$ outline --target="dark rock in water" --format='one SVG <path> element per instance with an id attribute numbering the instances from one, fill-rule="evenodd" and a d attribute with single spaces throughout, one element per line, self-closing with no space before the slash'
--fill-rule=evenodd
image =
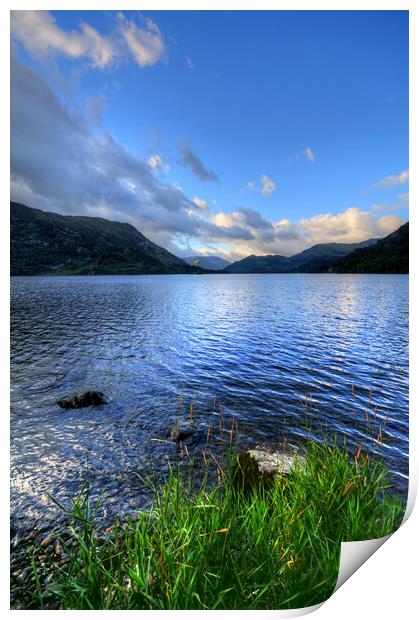
<path id="1" fill-rule="evenodd" d="M 244 489 L 248 489 L 259 483 L 271 485 L 276 477 L 282 477 L 288 475 L 291 471 L 292 467 L 298 464 L 305 464 L 305 458 L 298 454 L 281 452 L 265 446 L 257 446 L 253 449 L 250 449 L 238 455 L 235 479 L 242 484 Z"/>
<path id="2" fill-rule="evenodd" d="M 196 426 L 187 422 L 179 421 L 172 425 L 168 430 L 168 436 L 173 439 L 179 442 L 184 440 L 193 435 L 197 431 Z"/>
<path id="3" fill-rule="evenodd" d="M 88 391 L 70 398 L 64 398 L 56 402 L 61 408 L 68 409 L 76 409 L 99 405 L 108 404 L 108 400 L 107 399 L 102 392 L 96 391 Z"/>

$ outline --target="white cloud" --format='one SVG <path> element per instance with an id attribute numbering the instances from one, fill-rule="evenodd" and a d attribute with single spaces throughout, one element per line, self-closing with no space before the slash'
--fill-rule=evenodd
<path id="1" fill-rule="evenodd" d="M 379 237 L 391 232 L 403 223 L 402 218 L 395 216 L 384 216 L 378 219 L 376 217 L 372 211 L 363 211 L 357 208 L 349 208 L 344 211 L 334 215 L 330 214 L 320 214 L 308 219 L 300 220 L 298 225 L 304 236 L 307 243 L 311 245 L 318 243 L 333 242 L 359 242 L 374 237 Z"/>
<path id="2" fill-rule="evenodd" d="M 211 221 L 217 226 L 224 228 L 228 228 L 236 225 L 237 221 L 237 216 L 234 212 L 232 213 L 220 212 L 212 216 Z"/>
<path id="3" fill-rule="evenodd" d="M 264 197 L 270 197 L 276 188 L 276 182 L 268 177 L 266 174 L 261 174 L 261 184 L 262 185 L 258 186 L 251 180 L 246 183 L 246 187 L 249 191 L 253 191 L 258 192 Z"/>
<path id="4" fill-rule="evenodd" d="M 194 69 L 194 65 L 193 62 L 189 56 L 186 56 L 185 60 L 187 68 L 190 70 L 192 70 Z"/>
<path id="5" fill-rule="evenodd" d="M 167 172 L 171 170 L 171 166 L 164 162 L 164 161 L 160 155 L 159 154 L 155 154 L 151 156 L 150 156 L 148 160 L 147 161 L 148 166 L 153 170 L 160 170 L 163 172 Z"/>
<path id="6" fill-rule="evenodd" d="M 202 198 L 196 196 L 192 198 L 192 202 L 200 209 L 205 212 L 208 212 L 209 214 L 209 206 L 207 202 Z"/>
<path id="7" fill-rule="evenodd" d="M 144 19 L 145 27 L 140 29 L 134 22 L 125 19 L 121 12 L 119 16 L 121 24 L 122 34 L 129 49 L 138 65 L 142 68 L 146 66 L 150 66 L 155 64 L 164 58 L 165 54 L 165 47 L 161 32 L 156 23 L 149 18 Z"/>
<path id="8" fill-rule="evenodd" d="M 282 219 L 271 223 L 270 229 L 260 226 L 251 227 L 246 219 L 240 212 L 226 213 L 219 213 L 211 219 L 219 227 L 225 227 L 226 232 L 240 226 L 241 231 L 248 229 L 251 233 L 247 239 L 243 233 L 241 237 L 230 240 L 230 248 L 231 257 L 236 260 L 252 254 L 259 255 L 275 254 L 290 255 L 297 253 L 318 243 L 353 243 L 363 241 L 367 239 L 384 237 L 394 231 L 404 223 L 403 219 L 394 215 L 385 215 L 379 218 L 373 211 L 365 211 L 355 208 L 350 208 L 344 211 L 334 214 L 319 214 L 312 217 L 294 222 L 288 219 Z"/>
<path id="9" fill-rule="evenodd" d="M 276 183 L 266 175 L 264 173 L 261 178 L 262 182 L 262 188 L 261 192 L 262 196 L 268 197 L 272 195 L 273 191 L 275 191 L 276 187 Z"/>
<path id="10" fill-rule="evenodd" d="M 110 65 L 113 61 L 130 57 L 142 68 L 153 65 L 164 59 L 166 51 L 164 41 L 159 28 L 155 22 L 149 18 L 144 19 L 142 27 L 137 26 L 134 22 L 126 19 L 122 12 L 118 13 L 119 28 L 115 29 L 111 36 L 105 37 L 88 24 L 82 21 L 78 30 L 66 31 L 59 27 L 49 11 L 30 10 L 26 11 L 11 11 L 11 34 L 24 45 L 29 52 L 38 57 L 44 57 L 54 53 L 63 55 L 69 58 L 78 59 L 86 58 L 91 66 L 97 68 L 104 68 Z"/>
<path id="11" fill-rule="evenodd" d="M 306 159 L 311 162 L 314 162 L 315 158 L 314 154 L 311 148 L 309 147 L 308 147 L 302 151 L 303 154 Z"/>
<path id="12" fill-rule="evenodd" d="M 387 215 L 380 218 L 377 222 L 378 227 L 382 234 L 387 235 L 397 229 L 404 222 L 399 217 L 392 215 Z"/>
<path id="13" fill-rule="evenodd" d="M 409 180 L 409 170 L 406 170 L 397 175 L 391 175 L 375 183 L 373 187 L 389 188 L 401 184 L 406 184 Z"/>
<path id="14" fill-rule="evenodd" d="M 313 151 L 311 147 L 307 147 L 301 151 L 297 152 L 293 154 L 288 158 L 288 162 L 290 163 L 294 163 L 301 160 L 303 157 L 311 163 L 315 162 L 315 156 Z"/>
<path id="15" fill-rule="evenodd" d="M 28 51 L 39 57 L 45 56 L 51 53 L 58 52 L 70 58 L 77 59 L 84 57 L 88 58 L 93 67 L 103 68 L 109 65 L 116 55 L 116 50 L 112 42 L 98 33 L 95 29 L 81 21 L 80 30 L 67 32 L 58 27 L 54 18 L 48 11 L 22 11 L 11 11 L 11 29 L 12 35 L 25 45 Z"/>

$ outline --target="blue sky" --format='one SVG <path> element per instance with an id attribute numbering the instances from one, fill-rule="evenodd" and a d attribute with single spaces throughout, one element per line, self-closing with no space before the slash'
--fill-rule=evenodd
<path id="1" fill-rule="evenodd" d="M 351 242 L 388 234 L 408 219 L 408 13 L 404 11 L 260 11 L 196 12 L 174 11 L 135 12 L 21 11 L 12 14 L 12 198 L 36 207 L 66 214 L 81 213 L 131 222 L 149 237 L 179 255 L 205 253 L 237 258 L 250 254 L 292 254 L 321 241 Z"/>

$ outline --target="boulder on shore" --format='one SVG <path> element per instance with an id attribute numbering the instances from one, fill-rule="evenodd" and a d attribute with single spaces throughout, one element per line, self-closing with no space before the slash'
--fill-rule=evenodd
<path id="1" fill-rule="evenodd" d="M 108 400 L 102 392 L 92 390 L 77 395 L 73 397 L 60 399 L 57 403 L 61 408 L 66 409 L 76 409 L 99 405 L 108 404 Z"/>
<path id="2" fill-rule="evenodd" d="M 272 484 L 276 477 L 283 477 L 289 474 L 293 466 L 297 464 L 305 464 L 305 458 L 300 454 L 286 452 L 282 452 L 266 446 L 257 446 L 253 449 L 249 449 L 237 456 L 236 481 L 241 483 L 245 489 L 252 488 L 256 483 Z"/>

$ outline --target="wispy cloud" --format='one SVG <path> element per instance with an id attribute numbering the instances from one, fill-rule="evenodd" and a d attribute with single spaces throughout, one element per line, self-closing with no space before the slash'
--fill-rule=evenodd
<path id="1" fill-rule="evenodd" d="M 255 183 L 254 181 L 250 180 L 246 183 L 246 189 L 260 193 L 264 197 L 270 197 L 276 189 L 276 182 L 268 177 L 266 174 L 262 174 L 261 177 L 260 184 Z"/>
<path id="2" fill-rule="evenodd" d="M 409 170 L 406 170 L 397 175 L 390 175 L 379 181 L 374 183 L 373 187 L 382 188 L 388 188 L 407 183 L 409 180 Z"/>
<path id="3" fill-rule="evenodd" d="M 309 147 L 308 147 L 302 151 L 302 152 L 304 156 L 308 161 L 313 162 L 315 161 L 315 157 L 313 152 L 311 148 Z"/>
<path id="4" fill-rule="evenodd" d="M 108 36 L 104 36 L 84 21 L 81 22 L 78 30 L 67 31 L 59 27 L 55 19 L 49 11 L 31 10 L 11 11 L 11 35 L 22 44 L 30 53 L 39 58 L 45 58 L 52 54 L 61 55 L 73 59 L 86 59 L 91 67 L 103 69 L 110 66 L 113 62 L 132 59 L 142 68 L 153 65 L 165 58 L 166 52 L 165 44 L 161 31 L 155 22 L 149 18 L 143 19 L 141 26 L 126 18 L 122 12 L 117 13 L 117 22 L 114 29 Z"/>
<path id="5" fill-rule="evenodd" d="M 192 198 L 192 200 L 196 206 L 204 212 L 209 213 L 210 209 L 208 203 L 203 198 L 196 196 Z"/>
<path id="6" fill-rule="evenodd" d="M 409 202 L 409 192 L 405 192 L 405 193 L 398 195 L 396 201 L 390 204 L 375 203 L 371 205 L 371 209 L 376 212 L 390 212 L 408 208 Z"/>
<path id="7" fill-rule="evenodd" d="M 180 145 L 179 149 L 181 157 L 180 162 L 183 166 L 188 167 L 197 178 L 201 181 L 219 181 L 219 178 L 216 172 L 211 169 L 206 167 L 196 152 L 191 147 L 188 142 L 184 142 Z"/>
<path id="8" fill-rule="evenodd" d="M 186 56 L 185 60 L 187 68 L 190 70 L 192 70 L 194 69 L 194 65 L 192 59 L 188 56 Z"/>
<path id="9" fill-rule="evenodd" d="M 276 182 L 269 178 L 266 174 L 262 174 L 261 180 L 262 182 L 262 187 L 261 192 L 262 196 L 267 197 L 271 196 L 274 191 L 275 191 L 276 187 Z"/>
<path id="10" fill-rule="evenodd" d="M 144 19 L 144 27 L 139 27 L 132 21 L 127 20 L 122 13 L 119 13 L 119 18 L 124 39 L 136 62 L 142 68 L 156 64 L 165 57 L 165 46 L 162 35 L 158 26 L 152 19 L 148 18 Z"/>
<path id="11" fill-rule="evenodd" d="M 309 146 L 304 149 L 291 155 L 288 160 L 289 163 L 293 163 L 302 160 L 300 159 L 305 159 L 309 161 L 310 163 L 314 163 L 315 159 L 315 155 L 313 149 Z"/>
<path id="12" fill-rule="evenodd" d="M 155 154 L 151 156 L 150 156 L 148 160 L 147 161 L 148 166 L 153 170 L 165 172 L 169 172 L 171 168 L 169 164 L 167 164 L 159 154 Z"/>
<path id="13" fill-rule="evenodd" d="M 93 67 L 103 68 L 109 65 L 117 53 L 115 46 L 109 39 L 101 35 L 85 22 L 81 22 L 79 30 L 67 32 L 57 26 L 55 19 L 48 11 L 23 10 L 11 11 L 11 34 L 20 41 L 34 56 L 44 57 L 52 53 L 59 53 L 74 59 L 87 58 Z"/>
<path id="14" fill-rule="evenodd" d="M 273 229 L 273 223 L 263 218 L 260 213 L 252 209 L 243 207 L 231 213 L 220 212 L 212 216 L 212 222 L 218 226 L 225 228 L 230 228 L 236 226 L 249 229 L 258 230 L 262 230 Z"/>

